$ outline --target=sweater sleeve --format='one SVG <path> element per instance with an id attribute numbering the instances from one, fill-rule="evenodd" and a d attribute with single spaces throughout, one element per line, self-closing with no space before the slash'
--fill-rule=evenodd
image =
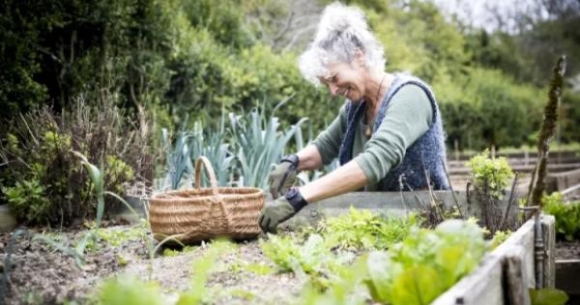
<path id="1" fill-rule="evenodd" d="M 316 139 L 312 143 L 318 150 L 321 156 L 323 164 L 326 165 L 330 164 L 338 155 L 343 136 L 346 128 L 346 104 L 340 108 L 339 114 L 329 126 L 325 130 L 320 133 Z"/>
<path id="2" fill-rule="evenodd" d="M 415 141 L 429 130 L 433 119 L 433 111 L 431 103 L 427 94 L 422 88 L 411 84 L 401 88 L 392 99 L 386 111 L 385 116 L 377 131 L 365 145 L 364 151 L 354 159 L 359 165 L 365 174 L 369 185 L 375 184 L 386 176 L 391 169 L 402 162 L 407 148 L 412 145 Z"/>

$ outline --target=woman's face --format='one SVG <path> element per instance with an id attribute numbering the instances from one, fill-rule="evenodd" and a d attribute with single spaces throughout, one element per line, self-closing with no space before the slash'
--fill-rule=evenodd
<path id="1" fill-rule="evenodd" d="M 321 77 L 320 81 L 325 84 L 333 96 L 343 96 L 354 102 L 358 102 L 362 100 L 364 95 L 365 89 L 364 83 L 365 69 L 355 61 L 349 63 L 340 62 L 327 65 L 329 73 L 328 73 L 327 77 Z"/>

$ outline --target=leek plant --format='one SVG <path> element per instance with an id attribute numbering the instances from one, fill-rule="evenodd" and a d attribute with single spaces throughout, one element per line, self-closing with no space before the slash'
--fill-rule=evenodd
<path id="1" fill-rule="evenodd" d="M 238 116 L 233 113 L 229 115 L 231 123 L 236 156 L 239 167 L 238 170 L 239 178 L 238 185 L 255 187 L 263 189 L 267 189 L 267 178 L 272 166 L 279 162 L 283 155 L 285 147 L 300 128 L 301 125 L 309 119 L 301 118 L 296 124 L 292 125 L 285 131 L 280 130 L 281 126 L 280 119 L 275 116 L 275 112 L 286 103 L 289 99 L 281 101 L 273 110 L 269 117 L 265 109 L 265 105 L 253 108 L 250 112 L 243 116 Z"/>
<path id="2" fill-rule="evenodd" d="M 166 153 L 166 176 L 161 189 L 178 189 L 184 177 L 184 176 L 193 174 L 193 164 L 190 157 L 191 154 L 190 149 L 190 140 L 193 138 L 193 134 L 182 130 L 178 131 L 175 137 L 175 144 L 172 145 L 170 135 L 165 127 L 162 131 L 161 141 Z"/>
<path id="3" fill-rule="evenodd" d="M 189 131 L 182 129 L 176 133 L 173 145 L 171 137 L 166 129 L 162 129 L 162 144 L 166 153 L 166 175 L 162 185 L 157 188 L 163 190 L 169 189 L 178 189 L 184 187 L 191 187 L 194 179 L 194 164 L 196 159 L 200 156 L 204 156 L 208 158 L 216 174 L 218 186 L 224 186 L 228 185 L 230 180 L 231 166 L 233 165 L 234 155 L 230 150 L 230 144 L 226 143 L 224 117 L 220 121 L 220 125 L 217 131 L 204 130 L 202 123 L 199 121 L 194 122 L 193 129 Z"/>

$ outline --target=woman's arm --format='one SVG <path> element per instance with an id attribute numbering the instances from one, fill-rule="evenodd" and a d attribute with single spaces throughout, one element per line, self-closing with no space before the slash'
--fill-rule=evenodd
<path id="1" fill-rule="evenodd" d="M 302 197 L 309 203 L 315 202 L 346 193 L 359 189 L 367 184 L 367 177 L 356 161 L 351 161 L 328 174 L 318 179 L 299 188 Z"/>
<path id="2" fill-rule="evenodd" d="M 314 170 L 318 169 L 323 165 L 329 164 L 334 159 L 338 156 L 339 151 L 345 129 L 346 121 L 346 115 L 345 106 L 343 105 L 340 110 L 338 115 L 328 127 L 318 135 L 318 137 L 309 145 L 297 153 L 299 160 L 299 170 Z"/>
<path id="3" fill-rule="evenodd" d="M 299 171 L 306 170 L 313 170 L 317 169 L 321 167 L 323 163 L 321 155 L 318 149 L 315 145 L 309 145 L 297 153 L 299 160 L 299 164 L 298 169 Z"/>

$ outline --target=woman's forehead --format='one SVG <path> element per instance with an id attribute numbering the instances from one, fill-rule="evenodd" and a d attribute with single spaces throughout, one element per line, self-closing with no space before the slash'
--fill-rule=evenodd
<path id="1" fill-rule="evenodd" d="M 350 70 L 350 66 L 348 63 L 340 62 L 333 62 L 335 63 L 330 63 L 324 66 L 323 72 L 317 77 L 321 80 L 329 81 L 327 80 L 329 80 L 337 74 L 342 71 Z"/>

